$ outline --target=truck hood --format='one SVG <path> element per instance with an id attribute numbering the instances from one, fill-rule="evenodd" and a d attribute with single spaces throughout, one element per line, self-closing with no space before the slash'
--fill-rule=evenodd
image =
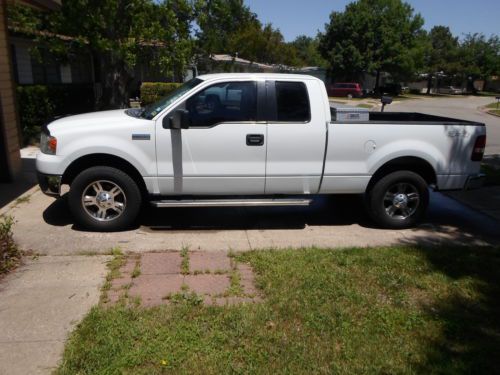
<path id="1" fill-rule="evenodd" d="M 126 114 L 126 109 L 119 109 L 117 110 L 113 110 L 94 112 L 64 117 L 56 120 L 49 124 L 48 128 L 52 135 L 54 133 L 64 132 L 70 130 L 75 130 L 78 128 L 91 128 L 95 131 L 95 128 L 113 127 L 118 125 L 126 127 L 133 124 L 136 125 L 142 121 L 149 122 L 149 120 L 134 117 Z"/>

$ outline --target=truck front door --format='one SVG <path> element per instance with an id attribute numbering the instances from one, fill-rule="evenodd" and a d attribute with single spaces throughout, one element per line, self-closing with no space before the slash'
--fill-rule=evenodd
<path id="1" fill-rule="evenodd" d="M 166 195 L 221 195 L 264 194 L 265 178 L 267 138 L 265 121 L 261 121 L 260 109 L 265 93 L 265 84 L 253 81 L 231 81 L 212 84 L 193 95 L 173 110 L 183 109 L 187 112 L 189 129 L 164 129 L 160 123 L 157 129 L 157 146 L 158 177 L 160 193 Z"/>

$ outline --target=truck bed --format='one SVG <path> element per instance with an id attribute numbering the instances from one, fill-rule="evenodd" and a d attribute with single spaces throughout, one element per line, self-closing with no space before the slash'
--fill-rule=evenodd
<path id="1" fill-rule="evenodd" d="M 484 126 L 484 124 L 482 123 L 446 117 L 413 112 L 369 112 L 369 121 L 356 121 L 355 123 L 397 124 L 398 125 L 448 125 L 479 126 Z M 335 108 L 331 107 L 332 118 L 334 118 Z M 331 121 L 334 123 L 342 123 L 342 121 Z"/>

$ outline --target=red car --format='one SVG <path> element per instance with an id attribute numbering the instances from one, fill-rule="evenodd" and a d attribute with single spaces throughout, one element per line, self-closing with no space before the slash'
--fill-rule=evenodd
<path id="1" fill-rule="evenodd" d="M 356 97 L 363 97 L 363 92 L 360 83 L 336 83 L 329 86 L 327 91 L 329 96 L 338 97 L 349 97 L 347 96 Z"/>

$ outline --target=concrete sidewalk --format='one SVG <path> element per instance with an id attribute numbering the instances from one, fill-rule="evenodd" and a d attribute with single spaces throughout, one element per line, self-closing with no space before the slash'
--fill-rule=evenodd
<path id="1" fill-rule="evenodd" d="M 0 281 L 0 374 L 14 375 L 19 374 L 50 374 L 56 367 L 60 359 L 69 333 L 99 299 L 101 286 L 107 273 L 106 262 L 111 257 L 105 256 L 43 256 L 34 258 L 24 258 L 24 265 Z"/>

